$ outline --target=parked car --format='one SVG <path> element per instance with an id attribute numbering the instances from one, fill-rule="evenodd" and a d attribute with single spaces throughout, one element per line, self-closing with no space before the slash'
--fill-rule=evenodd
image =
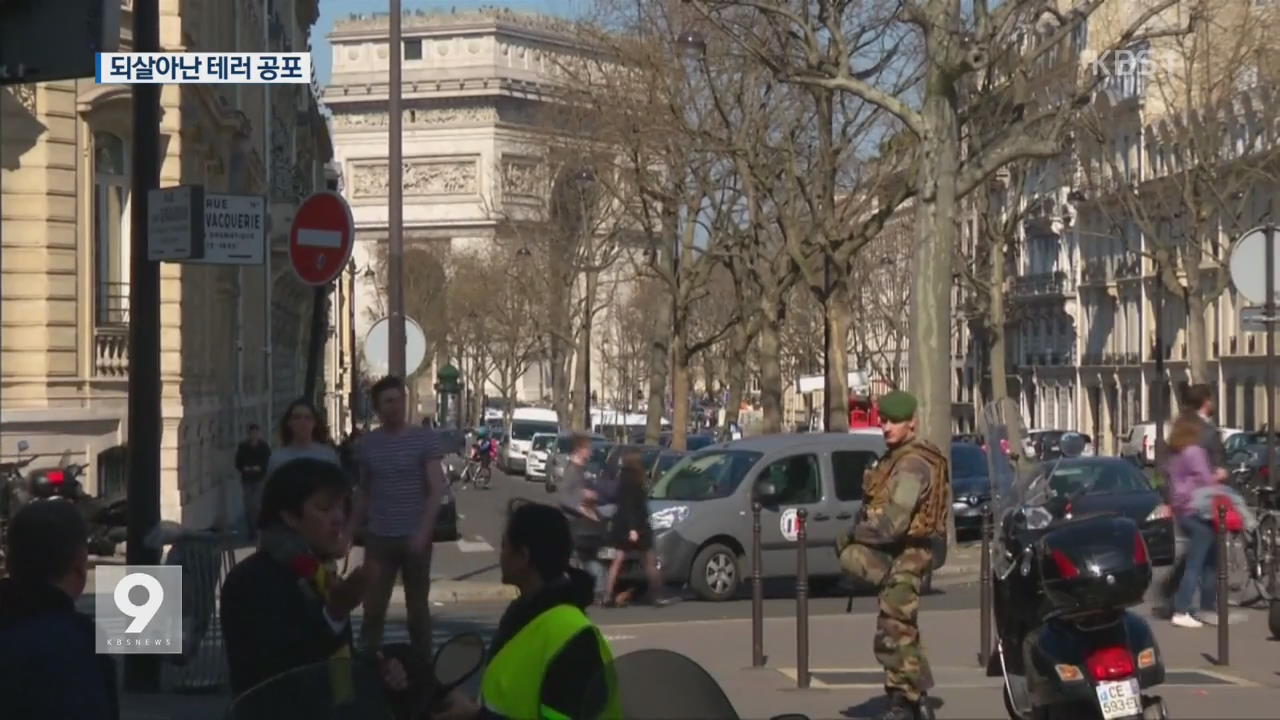
<path id="1" fill-rule="evenodd" d="M 505 438 L 500 446 L 497 460 L 499 469 L 508 474 L 522 473 L 526 471 L 527 455 L 530 450 L 533 436 L 540 433 L 559 433 L 559 420 L 555 410 L 535 408 L 518 408 L 513 411 L 509 437 Z"/>
<path id="2" fill-rule="evenodd" d="M 991 498 L 990 464 L 989 455 L 980 445 L 966 442 L 953 442 L 950 452 L 950 464 L 953 501 L 953 516 L 957 535 L 980 536 L 982 525 L 982 508 Z M 1003 466 L 995 479 L 1006 489 L 1014 477 L 1013 467 L 1004 454 L 997 454 Z"/>
<path id="3" fill-rule="evenodd" d="M 1238 431 L 1228 435 L 1223 436 L 1223 441 L 1226 458 L 1229 460 L 1238 454 L 1247 451 L 1254 446 L 1265 446 L 1267 442 L 1267 436 L 1266 432 L 1244 431 Z M 1280 435 L 1277 435 L 1277 442 L 1280 443 Z"/>
<path id="4" fill-rule="evenodd" d="M 1034 429 L 1029 431 L 1024 441 L 1024 449 L 1027 457 L 1040 460 L 1051 460 L 1062 456 L 1059 447 L 1062 436 L 1068 433 L 1082 434 L 1074 430 L 1049 429 Z M 1086 444 L 1083 455 L 1087 457 L 1095 454 L 1091 436 L 1083 434 Z"/>
<path id="5" fill-rule="evenodd" d="M 1120 458 L 1080 458 L 1065 459 L 1041 465 L 1043 472 L 1053 472 L 1050 482 L 1056 492 L 1072 496 L 1070 513 L 1076 517 L 1099 513 L 1115 513 L 1129 518 L 1137 524 L 1144 537 L 1152 564 L 1156 566 L 1170 565 L 1174 562 L 1175 546 L 1174 522 L 1171 510 L 1159 492 L 1151 486 L 1145 474 L 1131 462 Z"/>
<path id="6" fill-rule="evenodd" d="M 762 573 L 765 578 L 795 576 L 795 526 L 798 509 L 808 510 L 809 571 L 816 580 L 836 580 L 843 574 L 832 549 L 839 534 L 847 532 L 861 504 L 863 473 L 886 449 L 881 435 L 841 433 L 756 436 L 713 446 L 685 456 L 652 486 L 650 504 L 650 522 L 655 532 L 654 547 L 664 579 L 670 584 L 688 584 L 699 597 L 716 602 L 732 599 L 751 570 L 748 549 L 751 545 L 752 519 L 751 507 L 757 487 L 770 484 L 779 494 L 768 499 L 762 511 Z"/>
<path id="7" fill-rule="evenodd" d="M 1155 462 L 1156 440 L 1156 423 L 1148 421 L 1136 424 L 1121 438 L 1120 447 L 1120 456 L 1128 459 L 1139 466 L 1153 466 Z M 1164 423 L 1164 429 L 1167 433 L 1169 423 Z"/>
<path id="8" fill-rule="evenodd" d="M 717 439 L 714 435 L 703 433 L 687 434 L 685 451 L 690 452 L 695 452 L 704 448 L 708 447 L 717 443 Z M 671 434 L 668 432 L 661 434 L 659 442 L 664 448 L 669 448 L 671 443 Z"/>
<path id="9" fill-rule="evenodd" d="M 677 463 L 689 454 L 689 452 L 663 449 L 654 460 L 650 469 L 648 481 L 652 485 Z"/>
<path id="10" fill-rule="evenodd" d="M 533 436 L 526 462 L 526 478 L 531 481 L 545 481 L 548 476 L 548 467 L 550 456 L 554 448 L 557 437 L 557 433 L 538 433 Z"/>

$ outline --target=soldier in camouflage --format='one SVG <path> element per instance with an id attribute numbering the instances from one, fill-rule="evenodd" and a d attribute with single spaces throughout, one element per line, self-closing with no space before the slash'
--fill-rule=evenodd
<path id="1" fill-rule="evenodd" d="M 933 714 L 925 696 L 934 683 L 921 642 L 917 616 L 923 579 L 932 569 L 934 540 L 945 536 L 951 502 L 947 455 L 916 435 L 916 399 L 907 392 L 896 391 L 883 396 L 879 405 L 882 429 L 889 451 L 863 478 L 863 509 L 851 533 L 837 544 L 842 569 L 853 577 L 880 588 L 877 628 L 873 646 L 875 655 L 886 671 L 885 686 L 890 702 L 883 720 L 928 720 Z"/>

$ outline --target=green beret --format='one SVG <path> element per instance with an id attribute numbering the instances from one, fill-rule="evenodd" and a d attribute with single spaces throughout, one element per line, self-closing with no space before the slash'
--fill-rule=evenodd
<path id="1" fill-rule="evenodd" d="M 878 403 L 879 413 L 881 417 L 893 422 L 904 422 L 914 417 L 918 403 L 916 398 L 908 392 L 897 390 L 884 395 Z"/>

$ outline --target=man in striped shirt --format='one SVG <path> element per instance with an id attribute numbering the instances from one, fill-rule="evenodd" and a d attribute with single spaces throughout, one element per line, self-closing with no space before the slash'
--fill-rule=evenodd
<path id="1" fill-rule="evenodd" d="M 416 654 L 429 664 L 433 654 L 429 602 L 431 547 L 436 521 L 446 487 L 441 460 L 443 453 L 435 431 L 406 422 L 406 388 L 401 378 L 385 377 L 373 386 L 371 396 L 382 426 L 362 436 L 359 451 L 360 488 L 351 518 L 352 532 L 368 520 L 365 536 L 366 563 L 378 568 L 365 600 L 360 647 L 373 654 L 381 645 L 387 607 L 398 575 L 402 574 L 411 641 Z"/>

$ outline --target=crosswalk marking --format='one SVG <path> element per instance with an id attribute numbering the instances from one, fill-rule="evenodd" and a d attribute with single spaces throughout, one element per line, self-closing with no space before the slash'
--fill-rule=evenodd
<path id="1" fill-rule="evenodd" d="M 457 548 L 464 553 L 494 552 L 494 548 L 480 536 L 476 536 L 475 541 L 470 541 L 463 539 L 456 541 Z"/>

